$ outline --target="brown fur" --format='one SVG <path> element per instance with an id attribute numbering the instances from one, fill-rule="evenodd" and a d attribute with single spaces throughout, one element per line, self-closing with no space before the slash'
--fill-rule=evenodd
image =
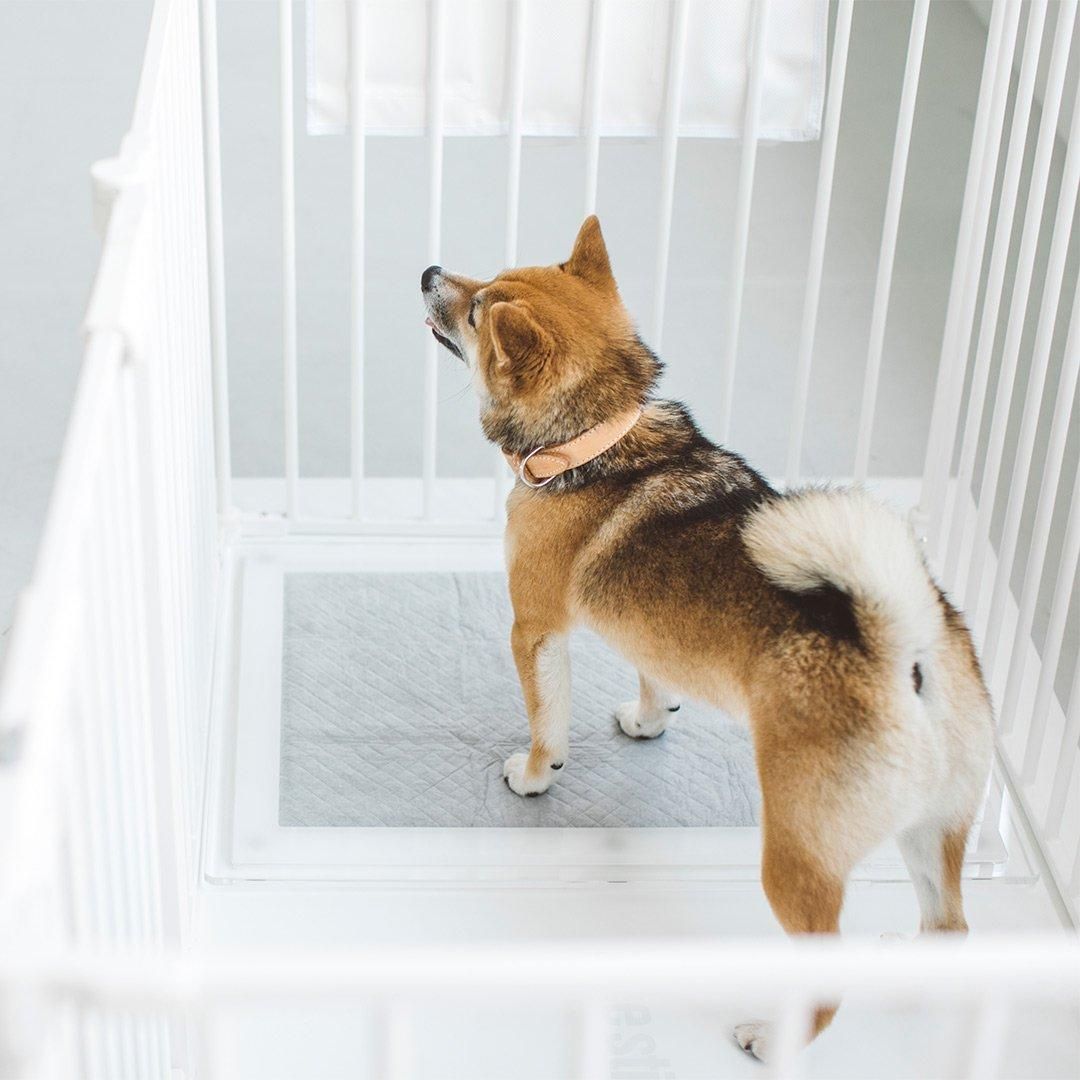
<path id="1" fill-rule="evenodd" d="M 481 420 L 487 438 L 515 454 L 568 440 L 636 403 L 643 407 L 642 419 L 616 446 L 537 491 L 518 483 L 508 500 L 507 559 L 515 622 L 511 639 L 533 734 L 525 780 L 546 785 L 563 763 L 550 745 L 538 656 L 577 623 L 598 631 L 640 669 L 643 688 L 656 682 L 750 719 L 763 798 L 763 885 L 779 921 L 790 933 L 836 933 L 848 873 L 894 826 L 876 811 L 889 791 L 904 791 L 910 766 L 898 747 L 910 696 L 933 691 L 957 714 L 971 714 L 973 753 L 988 755 L 988 702 L 966 627 L 942 595 L 944 644 L 937 655 L 907 665 L 909 685 L 900 684 L 885 661 L 872 624 L 860 618 L 850 597 L 832 586 L 798 593 L 774 585 L 747 553 L 742 530 L 753 511 L 783 497 L 739 457 L 705 439 L 682 404 L 652 398 L 661 364 L 637 335 L 618 294 L 598 222 L 590 217 L 582 227 L 569 260 L 557 266 L 510 270 L 487 283 L 431 270 L 425 276 L 425 296 L 437 336 L 460 355 L 473 356 L 482 397 Z M 921 896 L 944 905 L 926 929 L 963 929 L 959 882 L 964 838 L 974 808 L 966 803 L 940 825 L 912 827 L 910 849 L 926 868 Z M 939 837 L 939 866 L 926 854 L 925 836 Z M 817 1011 L 814 1034 L 831 1020 L 835 1007 Z M 969 736 L 957 719 L 957 744 Z M 641 707 L 656 707 L 643 691 Z"/>
<path id="2" fill-rule="evenodd" d="M 961 884 L 961 878 L 968 828 L 961 828 L 945 833 L 942 838 L 942 852 L 943 874 L 942 879 L 944 910 L 943 917 L 929 925 L 925 923 L 920 927 L 924 931 L 937 931 L 966 933 L 968 928 L 963 911 Z"/>

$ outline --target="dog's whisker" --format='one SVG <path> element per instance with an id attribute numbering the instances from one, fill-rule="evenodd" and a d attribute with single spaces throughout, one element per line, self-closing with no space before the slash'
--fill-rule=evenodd
<path id="1" fill-rule="evenodd" d="M 469 384 L 466 384 L 451 394 L 438 398 L 438 403 L 443 404 L 456 401 L 465 395 L 471 388 Z"/>

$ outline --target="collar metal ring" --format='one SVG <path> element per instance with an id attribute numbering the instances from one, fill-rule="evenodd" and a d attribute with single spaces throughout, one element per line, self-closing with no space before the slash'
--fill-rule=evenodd
<path id="1" fill-rule="evenodd" d="M 545 446 L 538 446 L 523 458 L 518 468 L 518 478 L 527 486 L 534 489 L 542 488 L 554 480 L 560 474 L 556 474 L 538 481 L 530 479 L 527 473 L 527 465 L 531 458 L 545 449 Z"/>

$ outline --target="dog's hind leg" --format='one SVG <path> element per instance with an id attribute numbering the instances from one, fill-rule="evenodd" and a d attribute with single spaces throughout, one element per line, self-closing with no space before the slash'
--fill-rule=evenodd
<path id="1" fill-rule="evenodd" d="M 945 827 L 936 822 L 923 822 L 898 835 L 897 842 L 910 873 L 918 898 L 921 916 L 920 932 L 942 932 L 965 933 L 968 929 L 963 910 L 961 883 L 963 860 L 969 825 Z"/>
<path id="2" fill-rule="evenodd" d="M 766 828 L 762 864 L 762 883 L 773 912 L 788 934 L 832 934 L 839 932 L 839 920 L 844 898 L 846 875 L 826 868 L 821 861 L 791 837 Z M 761 1021 L 753 1021 L 735 1026 L 734 1035 L 741 1048 L 764 1060 L 768 1058 L 771 1024 Z M 813 1012 L 806 1035 L 809 1042 L 832 1021 L 838 1006 L 830 1004 L 817 1007 Z"/>
<path id="3" fill-rule="evenodd" d="M 529 751 L 512 754 L 504 764 L 503 775 L 509 787 L 518 795 L 534 795 L 546 791 L 566 762 L 568 751 L 570 712 L 570 664 L 566 633 L 533 632 L 526 623 L 515 621 L 511 637 L 512 649 L 522 688 L 529 720 L 531 743 Z"/>
<path id="4" fill-rule="evenodd" d="M 651 739 L 663 734 L 671 717 L 681 707 L 678 698 L 665 688 L 639 672 L 639 699 L 620 704 L 615 711 L 615 717 L 622 731 L 628 736 L 638 739 Z"/>

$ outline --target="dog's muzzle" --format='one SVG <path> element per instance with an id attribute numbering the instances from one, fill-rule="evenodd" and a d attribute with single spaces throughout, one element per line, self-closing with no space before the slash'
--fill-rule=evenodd
<path id="1" fill-rule="evenodd" d="M 464 356 L 461 349 L 445 330 L 445 320 L 441 317 L 442 313 L 439 301 L 439 285 L 442 274 L 442 268 L 436 265 L 431 265 L 421 274 L 421 290 L 428 316 L 425 320 L 437 342 L 464 362 Z"/>

